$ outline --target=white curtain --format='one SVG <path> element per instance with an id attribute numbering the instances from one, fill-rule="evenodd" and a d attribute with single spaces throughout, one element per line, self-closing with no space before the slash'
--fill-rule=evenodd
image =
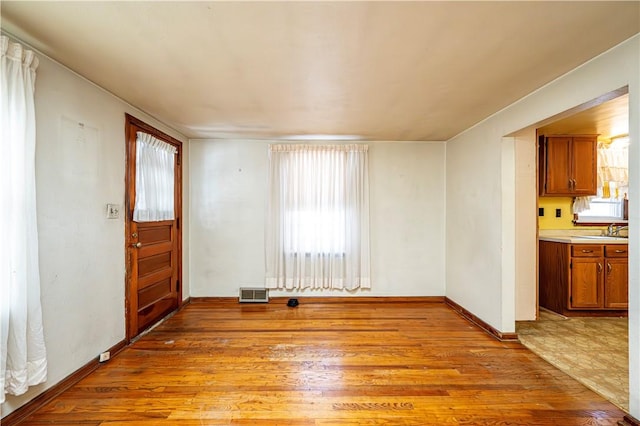
<path id="1" fill-rule="evenodd" d="M 614 140 L 610 144 L 599 143 L 597 150 L 597 176 L 598 194 L 597 198 L 622 200 L 628 193 L 628 137 L 622 137 Z M 586 196 L 584 197 L 575 197 L 573 205 L 573 213 L 582 213 L 589 210 L 591 206 L 591 202 L 595 197 Z"/>
<path id="2" fill-rule="evenodd" d="M 0 36 L 1 57 L 0 74 L 1 121 L 0 172 L 1 223 L 5 225 L 3 235 L 0 239 L 0 309 L 1 315 L 0 402 L 5 402 L 5 394 L 19 395 L 25 393 L 29 387 L 44 382 L 47 374 L 46 351 L 44 341 L 40 295 L 40 286 L 36 208 L 35 157 L 35 110 L 34 101 L 35 73 L 38 63 L 33 51 L 25 50 L 20 44 L 11 42 L 6 36 Z"/>
<path id="3" fill-rule="evenodd" d="M 177 149 L 172 145 L 143 132 L 137 132 L 136 153 L 136 190 L 133 220 L 137 222 L 148 222 L 170 220 L 175 219 L 174 190 L 174 159 Z"/>
<path id="4" fill-rule="evenodd" d="M 345 289 L 370 288 L 369 222 L 368 145 L 290 145 L 270 145 L 269 156 L 268 199 L 266 231 L 266 287 L 282 289 Z"/>
<path id="5" fill-rule="evenodd" d="M 603 190 L 603 198 L 616 198 L 615 188 L 618 189 L 618 198 L 623 198 L 624 194 L 628 192 L 628 147 L 628 137 L 626 138 L 619 138 L 614 140 L 609 144 L 599 144 L 597 152 L 598 156 L 598 184 L 599 188 L 604 188 L 609 185 L 609 191 Z M 609 193 L 609 197 L 605 197 L 607 192 Z"/>

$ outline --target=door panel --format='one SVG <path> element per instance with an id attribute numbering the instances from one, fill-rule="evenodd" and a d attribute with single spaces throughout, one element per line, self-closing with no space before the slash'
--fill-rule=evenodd
<path id="1" fill-rule="evenodd" d="M 570 303 L 571 309 L 586 309 L 601 308 L 603 305 L 603 258 L 573 258 L 572 261 Z"/>
<path id="2" fill-rule="evenodd" d="M 564 194 L 570 191 L 571 167 L 570 163 L 571 159 L 571 137 L 548 137 L 546 143 L 546 194 Z"/>
<path id="3" fill-rule="evenodd" d="M 595 195 L 597 186 L 596 180 L 597 178 L 597 141 L 595 137 L 573 137 L 573 178 L 575 181 L 573 192 L 577 195 Z"/>
<path id="4" fill-rule="evenodd" d="M 607 258 L 607 271 L 605 287 L 605 308 L 614 309 L 628 309 L 628 258 Z"/>
<path id="5" fill-rule="evenodd" d="M 127 160 L 127 212 L 126 222 L 127 260 L 126 308 L 127 339 L 130 340 L 181 306 L 182 301 L 181 282 L 181 247 L 182 237 L 179 225 L 181 216 L 181 143 L 127 114 L 126 118 Z M 133 222 L 133 212 L 135 204 L 136 148 L 137 131 L 146 133 L 173 145 L 177 148 L 174 167 L 175 173 L 174 192 L 175 208 L 175 219 L 155 222 Z"/>

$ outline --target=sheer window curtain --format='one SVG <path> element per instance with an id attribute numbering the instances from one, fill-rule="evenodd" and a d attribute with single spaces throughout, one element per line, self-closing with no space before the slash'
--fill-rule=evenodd
<path id="1" fill-rule="evenodd" d="M 5 233 L 0 240 L 0 309 L 1 315 L 0 402 L 4 402 L 6 394 L 19 395 L 25 393 L 29 387 L 45 382 L 47 373 L 47 364 L 41 311 L 36 206 L 35 156 L 35 117 L 34 94 L 36 71 L 38 61 L 33 51 L 25 50 L 20 44 L 12 42 L 5 36 L 0 36 L 1 57 L 0 72 L 1 125 L 0 175 L 1 223 L 6 224 Z"/>
<path id="2" fill-rule="evenodd" d="M 368 153 L 368 145 L 270 145 L 269 156 L 268 199 L 265 242 L 266 246 L 266 287 L 274 289 L 345 289 L 370 288 Z"/>
<path id="3" fill-rule="evenodd" d="M 136 149 L 136 191 L 133 220 L 137 222 L 148 222 L 168 220 L 173 220 L 175 216 L 174 191 L 174 161 L 177 148 L 172 145 L 143 132 L 137 132 Z"/>
<path id="4" fill-rule="evenodd" d="M 589 210 L 591 201 L 595 198 L 610 198 L 622 200 L 628 192 L 628 137 L 619 137 L 609 144 L 599 143 L 597 149 L 597 177 L 598 193 L 597 197 L 588 196 L 582 197 L 576 197 L 573 204 L 573 213 L 581 213 Z"/>
<path id="5" fill-rule="evenodd" d="M 622 198 L 624 193 L 628 193 L 628 164 L 629 160 L 628 149 L 628 137 L 615 139 L 609 145 L 599 144 L 597 152 L 598 156 L 598 171 L 597 175 L 599 188 L 604 188 L 604 186 L 610 186 L 609 191 L 603 190 L 603 198 L 607 191 L 611 197 L 616 198 L 615 190 L 611 192 L 611 189 L 618 188 L 618 198 Z"/>

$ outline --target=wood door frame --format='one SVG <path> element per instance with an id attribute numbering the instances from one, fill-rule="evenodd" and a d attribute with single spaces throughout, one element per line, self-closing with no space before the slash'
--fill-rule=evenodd
<path id="1" fill-rule="evenodd" d="M 178 295 L 178 310 L 183 305 L 182 289 L 182 188 L 182 142 L 170 136 L 135 117 L 125 112 L 125 141 L 126 151 L 125 174 L 125 263 L 126 270 L 125 285 L 125 314 L 126 342 L 128 343 L 138 334 L 137 325 L 137 308 L 131 306 L 132 300 L 132 288 L 135 277 L 132 273 L 136 265 L 132 265 L 130 241 L 131 235 L 131 224 L 134 206 L 129 194 L 135 194 L 135 177 L 130 172 L 136 161 L 135 143 L 131 143 L 131 138 L 135 138 L 136 128 L 172 145 L 177 149 L 175 174 L 177 183 L 174 190 L 177 243 L 177 276 L 180 284 L 177 289 Z"/>

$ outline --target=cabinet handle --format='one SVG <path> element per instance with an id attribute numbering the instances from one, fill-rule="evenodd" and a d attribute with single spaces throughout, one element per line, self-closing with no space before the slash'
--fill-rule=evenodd
<path id="1" fill-rule="evenodd" d="M 608 274 L 611 274 L 612 270 L 612 265 L 609 263 L 607 263 Z"/>
<path id="2" fill-rule="evenodd" d="M 602 272 L 603 268 L 601 263 L 598 263 L 597 265 L 598 273 Z"/>
<path id="3" fill-rule="evenodd" d="M 616 251 L 615 249 L 615 253 L 624 253 L 627 251 L 625 250 L 621 250 L 617 249 Z"/>
<path id="4" fill-rule="evenodd" d="M 582 253 L 593 253 L 593 250 L 590 250 L 582 249 Z"/>
<path id="5" fill-rule="evenodd" d="M 576 188 L 576 180 L 574 179 L 572 179 L 573 186 L 573 190 L 577 189 Z"/>

